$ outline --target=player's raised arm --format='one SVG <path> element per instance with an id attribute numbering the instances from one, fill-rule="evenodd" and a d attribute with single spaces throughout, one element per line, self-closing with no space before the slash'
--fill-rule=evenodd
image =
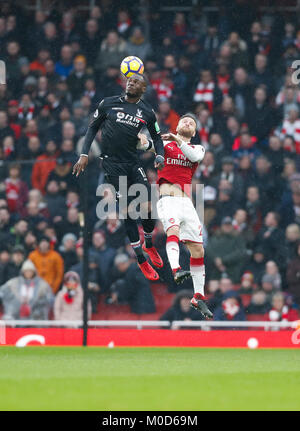
<path id="1" fill-rule="evenodd" d="M 185 156 L 192 162 L 196 162 L 200 163 L 203 159 L 205 154 L 205 148 L 201 145 L 197 145 L 195 146 L 183 141 L 179 136 L 171 133 L 167 133 L 162 136 L 162 139 L 169 141 L 175 141 Z"/>
<path id="2" fill-rule="evenodd" d="M 154 166 L 158 169 L 162 169 L 164 165 L 164 147 L 162 139 L 160 133 L 160 131 L 154 111 L 152 117 L 147 126 L 151 137 L 152 139 L 156 154 L 155 162 Z"/>
<path id="3" fill-rule="evenodd" d="M 106 114 L 104 106 L 104 99 L 103 99 L 94 113 L 89 125 L 85 136 L 83 145 L 81 153 L 79 159 L 73 168 L 73 175 L 75 174 L 77 176 L 84 171 L 88 163 L 88 154 L 92 143 L 101 125 L 106 118 Z"/>

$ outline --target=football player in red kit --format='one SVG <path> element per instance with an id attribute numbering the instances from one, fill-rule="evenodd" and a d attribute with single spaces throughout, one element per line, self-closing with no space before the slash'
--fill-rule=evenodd
<path id="1" fill-rule="evenodd" d="M 191 199 L 191 183 L 193 175 L 198 165 L 203 159 L 205 152 L 204 146 L 198 145 L 191 145 L 190 140 L 195 135 L 197 127 L 196 119 L 193 114 L 185 114 L 179 121 L 176 130 L 177 134 L 168 133 L 161 136 L 164 141 L 165 161 L 164 169 L 158 171 L 159 199 L 157 206 L 158 215 L 162 223 L 167 236 L 166 249 L 168 257 L 173 273 L 175 282 L 179 283 L 192 275 L 195 292 L 190 304 L 206 317 L 210 318 L 214 317 L 205 302 L 204 290 L 205 280 L 204 252 L 202 234 L 202 226 L 195 208 Z M 190 271 L 183 271 L 179 264 L 179 241 L 184 242 L 190 251 Z M 141 142 L 143 141 L 143 149 L 150 149 L 150 144 L 143 135 Z"/>

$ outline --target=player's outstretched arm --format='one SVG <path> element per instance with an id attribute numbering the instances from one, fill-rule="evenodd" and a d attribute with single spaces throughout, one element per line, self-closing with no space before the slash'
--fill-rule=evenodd
<path id="1" fill-rule="evenodd" d="M 80 155 L 79 159 L 73 168 L 73 175 L 75 174 L 77 178 L 79 174 L 84 171 L 88 163 L 88 154 L 92 143 L 101 125 L 105 119 L 106 115 L 104 103 L 104 99 L 103 99 L 94 113 L 91 121 L 89 125 L 85 136 L 81 154 Z"/>
<path id="2" fill-rule="evenodd" d="M 183 141 L 179 136 L 172 133 L 167 133 L 162 136 L 162 139 L 176 142 L 178 146 L 186 157 L 192 162 L 196 162 L 200 163 L 203 159 L 205 154 L 205 148 L 201 145 L 191 145 Z"/>

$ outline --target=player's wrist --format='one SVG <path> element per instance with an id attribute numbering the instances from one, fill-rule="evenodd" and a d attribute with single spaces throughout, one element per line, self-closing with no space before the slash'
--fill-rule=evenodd
<path id="1" fill-rule="evenodd" d="M 80 157 L 88 157 L 88 154 L 83 154 L 85 153 L 81 154 L 80 153 Z"/>

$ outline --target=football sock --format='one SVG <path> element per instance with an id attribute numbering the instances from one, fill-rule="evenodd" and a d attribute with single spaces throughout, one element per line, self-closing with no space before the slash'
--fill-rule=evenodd
<path id="1" fill-rule="evenodd" d="M 195 258 L 191 257 L 190 260 L 190 270 L 193 282 L 194 290 L 195 294 L 199 294 L 204 298 L 205 273 L 204 258 Z"/>
<path id="2" fill-rule="evenodd" d="M 174 235 L 171 235 L 167 237 L 166 246 L 166 250 L 168 258 L 171 268 L 173 271 L 179 268 L 180 267 L 179 262 L 179 240 L 178 236 Z"/>
<path id="3" fill-rule="evenodd" d="M 153 246 L 152 241 L 152 233 L 146 233 L 144 230 L 144 234 L 145 244 L 146 248 L 151 248 Z"/>
<path id="4" fill-rule="evenodd" d="M 143 253 L 140 241 L 139 233 L 138 228 L 137 221 L 132 219 L 128 217 L 124 219 L 124 224 L 126 231 L 128 237 L 135 253 L 138 261 L 138 263 L 142 263 L 146 261 L 146 259 Z"/>
<path id="5" fill-rule="evenodd" d="M 146 259 L 143 253 L 140 240 L 139 241 L 135 243 L 131 243 L 131 245 L 135 253 L 139 264 L 140 264 L 146 261 Z"/>

